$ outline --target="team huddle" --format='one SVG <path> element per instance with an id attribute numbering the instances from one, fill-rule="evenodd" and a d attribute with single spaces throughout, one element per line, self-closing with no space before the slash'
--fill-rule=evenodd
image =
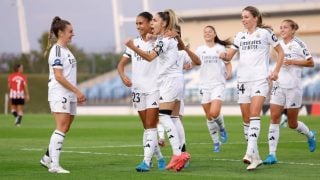
<path id="1" fill-rule="evenodd" d="M 306 137 L 310 152 L 314 152 L 316 148 L 315 131 L 311 131 L 303 122 L 298 120 L 299 109 L 302 103 L 302 90 L 301 76 L 303 67 L 314 67 L 313 59 L 304 42 L 294 36 L 299 27 L 297 23 L 290 19 L 282 20 L 280 27 L 280 35 L 282 39 L 278 40 L 271 27 L 264 25 L 259 10 L 252 6 L 247 6 L 241 12 L 242 22 L 245 30 L 237 33 L 233 41 L 225 40 L 220 40 L 214 27 L 210 25 L 204 27 L 203 32 L 204 45 L 197 47 L 194 53 L 181 39 L 182 34 L 178 19 L 174 11 L 170 9 L 159 12 L 153 15 L 148 12 L 141 12 L 136 18 L 136 25 L 139 35 L 136 39 L 129 38 L 125 43 L 126 49 L 118 64 L 118 72 L 124 84 L 132 89 L 132 102 L 139 115 L 144 128 L 143 135 L 143 145 L 144 155 L 143 160 L 134 168 L 139 172 L 146 172 L 151 170 L 153 155 L 157 160 L 157 166 L 159 170 L 172 170 L 177 172 L 188 167 L 191 156 L 188 152 L 184 128 L 182 122 L 184 107 L 184 78 L 183 73 L 195 66 L 199 66 L 200 72 L 199 93 L 213 147 L 212 152 L 219 153 L 222 145 L 228 141 L 228 133 L 221 110 L 223 104 L 226 81 L 231 78 L 232 66 L 230 62 L 237 53 L 239 61 L 237 72 L 238 101 L 242 115 L 244 136 L 248 146 L 244 153 L 243 162 L 248 164 L 247 170 L 253 170 L 263 164 L 273 164 L 277 163 L 276 151 L 279 138 L 279 127 L 281 114 L 286 109 L 288 120 L 288 126 Z M 52 35 L 56 36 L 57 41 L 52 47 L 49 40 L 50 52 L 48 58 L 49 67 L 48 98 L 50 108 L 57 126 L 51 136 L 47 150 L 41 159 L 39 163 L 53 173 L 71 173 L 60 165 L 59 159 L 65 136 L 69 130 L 76 114 L 77 103 L 82 103 L 86 101 L 86 96 L 76 87 L 77 67 L 77 61 L 68 47 L 74 35 L 71 23 L 56 16 L 52 22 L 49 36 L 50 41 Z M 18 69 L 23 67 L 17 66 L 16 70 L 19 80 L 12 75 L 8 80 L 8 87 L 13 88 L 10 92 L 12 112 L 16 119 L 16 126 L 20 125 L 22 117 L 22 108 L 24 96 L 29 101 L 29 94 L 25 78 Z M 265 160 L 261 160 L 257 144 L 260 132 L 260 116 L 263 105 L 267 96 L 270 96 L 270 122 L 268 138 L 269 146 L 269 153 Z M 172 150 L 171 160 L 167 163 L 159 147 L 165 144 L 165 133 L 168 137 Z M 276 64 L 269 73 L 270 46 L 277 52 Z M 133 74 L 129 77 L 125 71 L 125 66 L 131 60 Z M 15 80 L 21 82 L 18 87 L 12 85 Z"/>

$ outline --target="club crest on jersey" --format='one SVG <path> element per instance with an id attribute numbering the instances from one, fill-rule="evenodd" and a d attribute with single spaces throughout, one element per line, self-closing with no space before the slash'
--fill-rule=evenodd
<path id="1" fill-rule="evenodd" d="M 292 46 L 291 45 L 287 47 L 289 48 L 287 49 L 292 50 Z"/>
<path id="2" fill-rule="evenodd" d="M 60 59 L 55 59 L 54 62 L 53 66 L 61 66 L 62 64 Z"/>
<path id="3" fill-rule="evenodd" d="M 307 49 L 303 49 L 303 53 L 305 56 L 309 56 L 310 54 L 308 50 Z"/>
<path id="4" fill-rule="evenodd" d="M 279 41 L 278 40 L 275 34 L 272 34 L 272 40 L 275 42 Z"/>

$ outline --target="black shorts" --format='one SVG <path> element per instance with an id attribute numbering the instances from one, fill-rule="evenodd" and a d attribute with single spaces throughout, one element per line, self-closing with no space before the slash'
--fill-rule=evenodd
<path id="1" fill-rule="evenodd" d="M 17 99 L 11 99 L 11 104 L 14 105 L 24 105 L 25 104 L 25 100 L 23 99 L 19 99 L 21 98 Z"/>

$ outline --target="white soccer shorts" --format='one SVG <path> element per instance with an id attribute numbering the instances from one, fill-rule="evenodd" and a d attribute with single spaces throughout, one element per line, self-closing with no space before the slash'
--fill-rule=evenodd
<path id="1" fill-rule="evenodd" d="M 238 90 L 238 103 L 249 103 L 251 102 L 251 98 L 255 96 L 260 96 L 267 97 L 269 93 L 269 84 L 267 79 L 263 79 L 265 80 L 261 80 L 249 82 L 238 82 L 237 86 Z"/>
<path id="2" fill-rule="evenodd" d="M 143 111 L 147 109 L 154 108 L 159 108 L 159 91 L 156 91 L 150 94 L 144 93 L 133 92 L 132 94 L 132 98 L 133 106 L 137 111 Z"/>

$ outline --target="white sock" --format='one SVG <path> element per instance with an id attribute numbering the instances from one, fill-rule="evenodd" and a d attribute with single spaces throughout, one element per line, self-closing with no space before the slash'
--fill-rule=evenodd
<path id="1" fill-rule="evenodd" d="M 173 116 L 175 117 L 171 117 L 175 125 L 178 132 L 179 137 L 180 141 L 181 145 L 180 143 L 181 148 L 186 142 L 185 137 L 185 131 L 182 123 L 179 116 Z"/>
<path id="2" fill-rule="evenodd" d="M 176 127 L 173 122 L 170 116 L 166 114 L 160 114 L 159 119 L 159 121 L 163 126 L 166 132 L 170 143 L 173 151 L 174 156 L 175 155 L 181 155 L 181 150 L 180 143 L 181 145 L 178 133 Z"/>
<path id="3" fill-rule="evenodd" d="M 224 119 L 223 115 L 219 115 L 217 118 L 213 119 L 217 124 L 218 125 L 220 129 L 225 129 L 225 126 Z"/>
<path id="4" fill-rule="evenodd" d="M 296 129 L 296 131 L 302 134 L 307 136 L 309 138 L 313 137 L 312 136 L 312 134 L 309 129 L 303 122 L 299 121 L 298 120 L 298 125 Z"/>
<path id="5" fill-rule="evenodd" d="M 253 157 L 258 159 L 260 158 L 258 149 L 257 142 L 259 137 L 260 131 L 260 117 L 251 117 L 250 119 L 250 123 L 248 133 L 248 137 L 247 152 L 245 152 L 249 155 L 252 155 Z"/>
<path id="6" fill-rule="evenodd" d="M 211 120 L 212 121 L 207 120 L 207 126 L 211 137 L 214 144 L 217 143 L 219 143 L 219 138 L 218 131 L 219 127 L 217 123 L 215 121 Z"/>
<path id="7" fill-rule="evenodd" d="M 150 129 L 146 129 L 145 132 L 145 136 L 144 153 L 144 161 L 148 166 L 150 163 L 153 155 L 158 141 L 157 140 L 157 130 L 156 128 L 152 128 Z"/>
<path id="8" fill-rule="evenodd" d="M 165 131 L 163 126 L 160 122 L 159 124 L 158 122 L 157 127 L 159 139 L 165 139 Z"/>
<path id="9" fill-rule="evenodd" d="M 243 128 L 245 140 L 248 141 L 248 131 L 250 123 L 247 123 L 243 122 Z"/>
<path id="10" fill-rule="evenodd" d="M 49 152 L 52 162 L 52 166 L 56 167 L 59 166 L 59 159 L 64 140 L 65 134 L 57 130 L 55 130 L 52 135 L 50 141 L 49 148 Z"/>
<path id="11" fill-rule="evenodd" d="M 163 155 L 160 148 L 158 144 L 157 143 L 155 149 L 154 153 L 157 159 L 158 160 L 163 158 Z"/>
<path id="12" fill-rule="evenodd" d="M 279 138 L 279 124 L 270 124 L 269 129 L 268 137 L 269 149 L 269 154 L 271 154 L 275 156 L 276 154 L 277 146 Z"/>

